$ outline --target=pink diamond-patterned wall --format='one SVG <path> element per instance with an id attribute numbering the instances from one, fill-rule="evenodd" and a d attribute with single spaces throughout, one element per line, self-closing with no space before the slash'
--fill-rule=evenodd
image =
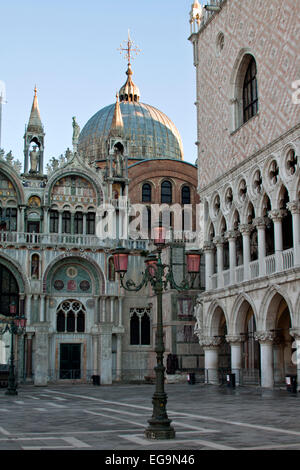
<path id="1" fill-rule="evenodd" d="M 300 122 L 300 104 L 293 103 L 293 82 L 300 79 L 300 60 L 299 55 L 300 33 L 300 4 L 298 0 L 226 0 L 222 9 L 200 32 L 197 38 L 198 45 L 194 51 L 197 71 L 198 150 L 199 189 L 206 187 L 210 183 L 246 159 L 282 136 Z M 244 53 L 252 54 L 256 61 L 259 99 L 259 113 L 242 126 L 233 122 L 236 110 L 235 89 L 238 68 Z M 218 39 L 221 32 L 225 37 L 220 51 Z"/>

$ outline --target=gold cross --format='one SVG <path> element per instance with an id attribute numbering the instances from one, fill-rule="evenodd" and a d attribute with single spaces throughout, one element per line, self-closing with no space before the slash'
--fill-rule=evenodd
<path id="1" fill-rule="evenodd" d="M 130 32 L 128 29 L 128 37 L 127 41 L 123 41 L 123 43 L 125 43 L 125 48 L 124 46 L 123 48 L 124 44 L 122 44 L 121 44 L 119 50 L 121 55 L 124 51 L 125 53 L 124 55 L 128 62 L 128 64 L 131 64 L 131 59 L 132 61 L 135 57 L 132 55 L 134 54 L 137 56 L 141 51 L 140 49 L 136 47 L 133 41 L 131 40 L 130 36 Z"/>

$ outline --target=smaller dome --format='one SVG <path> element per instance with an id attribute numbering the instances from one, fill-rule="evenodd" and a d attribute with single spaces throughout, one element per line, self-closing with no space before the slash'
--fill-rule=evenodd
<path id="1" fill-rule="evenodd" d="M 128 68 L 126 72 L 126 73 L 128 77 L 126 82 L 121 88 L 119 94 L 121 103 L 123 101 L 128 101 L 130 102 L 134 101 L 138 102 L 140 98 L 140 91 L 138 87 L 134 84 L 131 78 L 133 74 L 130 63 L 129 65 L 128 63 Z"/>

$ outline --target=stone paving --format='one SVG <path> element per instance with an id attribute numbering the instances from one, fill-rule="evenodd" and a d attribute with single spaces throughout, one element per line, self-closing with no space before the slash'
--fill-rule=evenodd
<path id="1" fill-rule="evenodd" d="M 150 441 L 145 439 L 143 433 L 152 412 L 152 395 L 154 391 L 154 385 L 123 385 L 101 386 L 64 384 L 45 387 L 37 387 L 26 385 L 18 387 L 18 396 L 7 396 L 4 389 L 0 389 L 0 450 L 129 450 L 167 451 L 198 450 L 300 450 L 300 394 L 292 394 L 283 389 L 274 391 L 258 389 L 254 387 L 230 389 L 225 386 L 174 384 L 165 385 L 168 396 L 168 414 L 176 431 L 176 438 L 169 441 Z"/>

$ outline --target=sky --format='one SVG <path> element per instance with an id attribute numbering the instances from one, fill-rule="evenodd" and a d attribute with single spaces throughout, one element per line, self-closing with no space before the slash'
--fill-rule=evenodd
<path id="1" fill-rule="evenodd" d="M 141 51 L 132 63 L 133 80 L 140 89 L 142 102 L 154 106 L 167 115 L 174 123 L 182 137 L 185 161 L 196 163 L 196 127 L 196 72 L 193 63 L 192 45 L 188 40 L 190 32 L 189 17 L 192 0 L 39 0 L 7 0 L 0 3 L 0 80 L 5 86 L 6 102 L 3 106 L 2 121 L 2 146 L 7 154 L 11 149 L 14 157 L 23 163 L 23 140 L 25 125 L 28 121 L 32 104 L 35 84 L 37 86 L 40 112 L 45 132 L 45 167 L 50 158 L 59 156 L 72 146 L 72 119 L 74 115 L 82 130 L 86 123 L 97 111 L 114 102 L 116 93 L 126 81 L 127 62 L 118 49 L 127 38 L 129 28 L 131 38 Z"/>

